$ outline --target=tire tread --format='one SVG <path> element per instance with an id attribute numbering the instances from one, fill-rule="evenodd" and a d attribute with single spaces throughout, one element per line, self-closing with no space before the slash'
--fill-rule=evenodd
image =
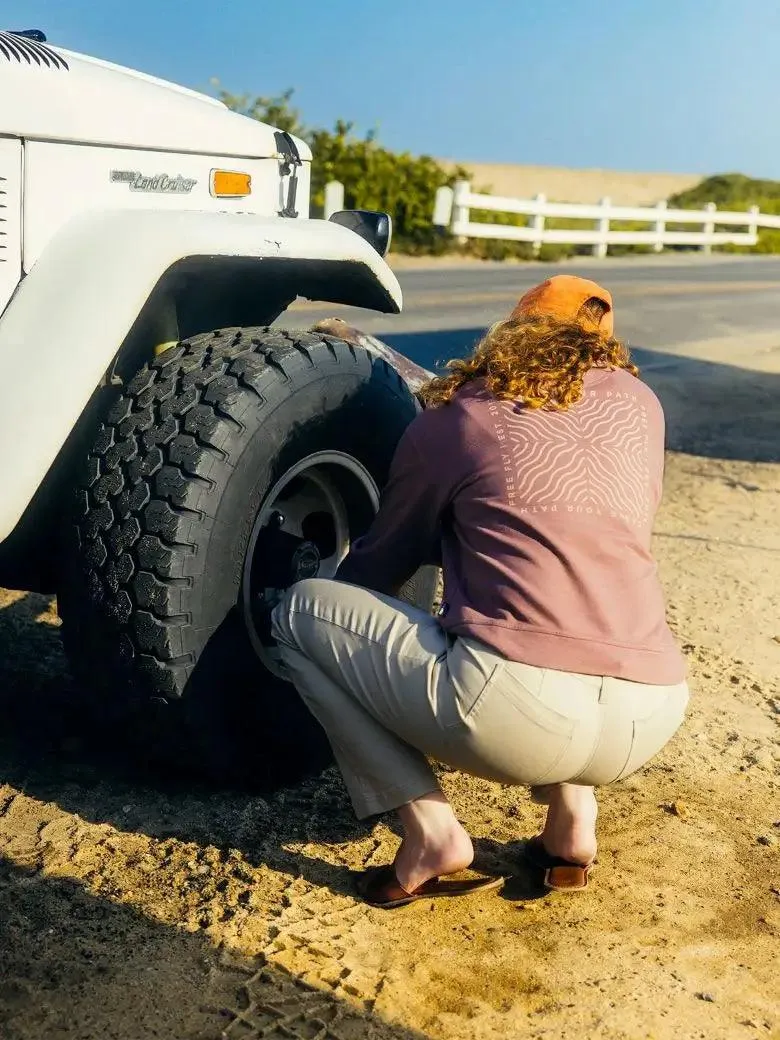
<path id="1" fill-rule="evenodd" d="M 248 409 L 263 409 L 277 386 L 291 383 L 298 371 L 336 364 L 377 363 L 368 352 L 332 337 L 278 330 L 230 328 L 201 335 L 178 344 L 144 366 L 131 378 L 99 427 L 75 494 L 74 509 L 77 546 L 77 569 L 63 598 L 63 634 L 73 658 L 86 668 L 112 645 L 114 661 L 97 670 L 108 672 L 119 662 L 128 687 L 138 682 L 147 695 L 181 698 L 197 658 L 196 631 L 192 628 L 191 596 L 206 563 L 197 547 L 216 511 L 218 486 L 240 445 Z M 380 368 L 385 377 L 398 375 L 383 361 Z"/>

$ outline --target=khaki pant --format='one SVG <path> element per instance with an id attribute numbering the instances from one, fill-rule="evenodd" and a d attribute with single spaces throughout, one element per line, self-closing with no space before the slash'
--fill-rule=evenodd
<path id="1" fill-rule="evenodd" d="M 439 787 L 427 759 L 431 757 L 467 773 L 508 784 L 533 786 L 559 782 L 601 785 L 623 779 L 649 761 L 669 740 L 681 724 L 688 699 L 688 685 L 652 686 L 611 678 L 568 673 L 510 662 L 472 639 L 447 637 L 435 618 L 395 600 L 343 583 L 312 578 L 294 586 L 274 613 L 273 631 L 289 674 L 307 705 L 326 731 L 359 818 L 391 810 Z"/>

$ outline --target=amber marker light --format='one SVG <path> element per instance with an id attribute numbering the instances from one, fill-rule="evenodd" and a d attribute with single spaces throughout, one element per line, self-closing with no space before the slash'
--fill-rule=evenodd
<path id="1" fill-rule="evenodd" d="M 224 170 L 212 170 L 210 177 L 210 192 L 212 196 L 219 198 L 239 198 L 247 196 L 251 193 L 251 176 L 246 173 Z"/>

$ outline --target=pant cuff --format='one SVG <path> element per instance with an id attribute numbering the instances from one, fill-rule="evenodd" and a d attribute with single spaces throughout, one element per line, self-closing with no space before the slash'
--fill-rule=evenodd
<path id="1" fill-rule="evenodd" d="M 427 794 L 442 790 L 432 773 L 430 778 L 426 780 L 421 778 L 415 782 L 376 790 L 361 790 L 357 792 L 349 791 L 355 813 L 359 820 L 364 820 L 370 817 L 386 813 L 396 809 Z"/>

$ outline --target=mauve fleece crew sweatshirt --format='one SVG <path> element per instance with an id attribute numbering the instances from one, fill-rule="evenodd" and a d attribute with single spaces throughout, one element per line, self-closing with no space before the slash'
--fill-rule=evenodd
<path id="1" fill-rule="evenodd" d="M 666 623 L 664 599 L 650 547 L 652 526 L 661 495 L 664 460 L 664 416 L 658 399 L 646 385 L 625 370 L 592 369 L 585 376 L 583 398 L 565 411 L 536 410 L 494 398 L 479 380 L 464 387 L 450 404 L 422 412 L 409 426 L 398 447 L 376 519 L 365 537 L 357 540 L 336 575 L 339 579 L 391 595 L 424 563 L 442 563 L 445 595 L 439 623 L 454 636 L 469 636 L 511 660 L 543 668 L 620 678 L 646 684 L 673 685 L 685 679 L 685 662 Z"/>

